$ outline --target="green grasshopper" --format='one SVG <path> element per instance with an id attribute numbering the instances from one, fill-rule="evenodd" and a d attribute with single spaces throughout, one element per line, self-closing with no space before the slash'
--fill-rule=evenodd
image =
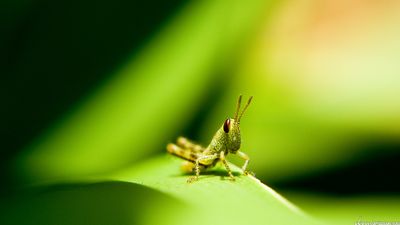
<path id="1" fill-rule="evenodd" d="M 167 151 L 172 154 L 186 160 L 181 168 L 187 172 L 193 172 L 193 168 L 195 171 L 195 176 L 193 176 L 188 179 L 188 183 L 198 180 L 200 173 L 200 169 L 204 170 L 208 168 L 214 167 L 217 163 L 221 161 L 225 167 L 231 180 L 234 181 L 235 179 L 226 159 L 228 153 L 236 154 L 241 158 L 245 160 L 242 170 L 244 175 L 248 175 L 247 167 L 250 159 L 247 155 L 239 150 L 241 145 L 240 124 L 240 120 L 250 103 L 253 97 L 251 96 L 239 116 L 242 96 L 240 95 L 238 99 L 235 115 L 233 119 L 231 118 L 226 119 L 222 126 L 215 134 L 209 145 L 205 148 L 183 137 L 178 137 L 176 144 L 171 143 L 167 145 Z"/>

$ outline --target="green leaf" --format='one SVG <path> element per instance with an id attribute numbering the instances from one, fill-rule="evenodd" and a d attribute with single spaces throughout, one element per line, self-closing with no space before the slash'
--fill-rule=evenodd
<path id="1" fill-rule="evenodd" d="M 164 156 L 155 158 L 139 165 L 135 165 L 131 168 L 109 176 L 110 178 L 114 179 L 142 184 L 158 190 L 180 199 L 194 207 L 195 210 L 181 217 L 179 224 L 187 224 L 189 220 L 191 224 L 318 224 L 295 206 L 273 190 L 260 182 L 256 177 L 241 175 L 240 169 L 232 164 L 231 167 L 237 180 L 233 182 L 226 178 L 226 171 L 222 168 L 218 166 L 210 171 L 205 171 L 198 181 L 191 183 L 187 183 L 188 175 L 181 172 L 179 168 L 181 160 L 173 157 L 167 157 Z"/>
<path id="2" fill-rule="evenodd" d="M 0 224 L 14 225 L 31 224 L 51 225 L 55 224 L 62 225 L 80 224 L 84 225 L 93 224 L 100 225 L 121 224 L 153 224 L 160 223 L 154 217 L 154 215 L 163 215 L 163 220 L 172 222 L 176 220 L 169 214 L 165 214 L 165 209 L 173 211 L 181 210 L 187 206 L 183 202 L 165 194 L 147 187 L 133 183 L 112 181 L 104 181 L 92 183 L 73 183 L 50 185 L 38 187 L 30 188 L 25 192 L 19 192 L 17 196 L 0 200 Z"/>
<path id="3" fill-rule="evenodd" d="M 238 167 L 231 165 L 236 179 L 235 183 L 226 178 L 226 171 L 218 166 L 202 175 L 198 181 L 190 184 L 186 182 L 189 176 L 180 172 L 179 167 L 181 160 L 173 157 L 160 156 L 142 163 L 129 169 L 105 176 L 96 178 L 94 182 L 72 182 L 64 184 L 50 185 L 30 189 L 28 193 L 19 193 L 18 197 L 0 201 L 0 218 L 7 224 L 97 224 L 160 224 L 175 225 L 192 224 L 196 225 L 211 224 L 227 225 L 242 224 L 278 224 L 319 224 L 319 222 L 311 218 L 291 203 L 254 177 L 241 175 Z"/>

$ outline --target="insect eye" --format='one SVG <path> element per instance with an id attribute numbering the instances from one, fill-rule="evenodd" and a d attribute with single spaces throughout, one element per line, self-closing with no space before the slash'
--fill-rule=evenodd
<path id="1" fill-rule="evenodd" d="M 230 121 L 231 123 L 230 119 L 227 119 L 224 124 L 223 128 L 225 133 L 228 133 L 230 128 Z"/>

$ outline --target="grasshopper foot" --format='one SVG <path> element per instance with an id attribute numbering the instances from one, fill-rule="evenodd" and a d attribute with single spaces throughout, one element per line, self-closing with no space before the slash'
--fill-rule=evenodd
<path id="1" fill-rule="evenodd" d="M 193 182 L 198 180 L 198 177 L 197 176 L 194 176 L 190 177 L 187 181 L 187 183 L 193 183 Z"/>
<path id="2" fill-rule="evenodd" d="M 229 180 L 233 182 L 235 181 L 235 176 L 234 178 L 233 174 L 230 173 L 229 176 Z"/>
<path id="3" fill-rule="evenodd" d="M 247 176 L 248 175 L 254 176 L 255 175 L 254 172 L 249 171 L 245 170 L 243 171 L 243 175 Z"/>

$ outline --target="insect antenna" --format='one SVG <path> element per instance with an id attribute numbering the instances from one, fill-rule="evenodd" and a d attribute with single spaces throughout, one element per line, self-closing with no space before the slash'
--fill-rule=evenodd
<path id="1" fill-rule="evenodd" d="M 240 115 L 238 119 L 238 123 L 239 123 L 242 116 L 248 107 L 252 100 L 253 96 L 251 96 L 248 100 L 245 106 Z"/>
<path id="2" fill-rule="evenodd" d="M 239 113 L 241 105 L 241 103 L 242 95 L 240 95 L 237 102 L 237 107 L 235 113 L 234 119 L 236 122 L 239 114 Z"/>

